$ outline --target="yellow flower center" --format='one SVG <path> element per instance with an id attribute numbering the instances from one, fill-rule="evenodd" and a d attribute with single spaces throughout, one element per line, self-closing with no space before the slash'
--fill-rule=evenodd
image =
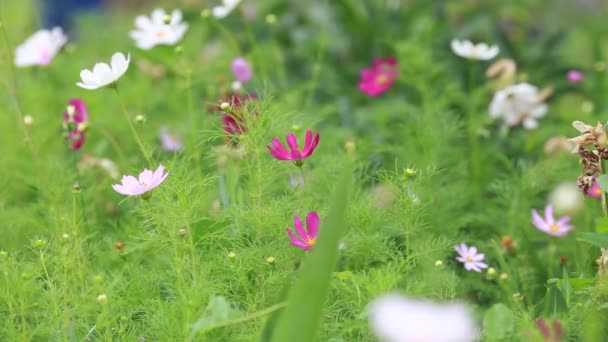
<path id="1" fill-rule="evenodd" d="M 140 182 L 140 185 L 145 187 L 149 186 L 144 182 Z"/>
<path id="2" fill-rule="evenodd" d="M 603 191 L 602 190 L 602 189 L 598 187 L 598 189 L 597 187 L 594 191 L 596 195 L 601 195 Z"/>
<path id="3" fill-rule="evenodd" d="M 312 247 L 313 246 L 316 244 L 316 239 L 314 238 L 309 238 L 306 240 L 306 244 Z"/>
<path id="4" fill-rule="evenodd" d="M 380 84 L 384 84 L 384 83 L 388 82 L 388 77 L 386 75 L 382 74 L 380 75 L 376 78 L 376 82 Z"/>
<path id="5" fill-rule="evenodd" d="M 468 262 L 473 262 L 473 260 L 470 256 L 466 256 L 468 257 L 465 257 L 465 261 Z"/>
<path id="6" fill-rule="evenodd" d="M 164 32 L 162 31 L 157 31 L 155 35 L 156 35 L 157 38 L 162 38 L 164 36 Z"/>
<path id="7" fill-rule="evenodd" d="M 549 229 L 554 232 L 557 232 L 561 229 L 555 224 L 551 224 L 553 225 L 550 225 Z"/>

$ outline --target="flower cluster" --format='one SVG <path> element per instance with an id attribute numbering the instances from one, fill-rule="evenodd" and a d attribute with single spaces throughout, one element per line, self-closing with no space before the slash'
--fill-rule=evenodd
<path id="1" fill-rule="evenodd" d="M 85 141 L 86 132 L 88 123 L 88 112 L 85 103 L 80 99 L 71 99 L 64 115 L 63 127 L 66 132 L 67 140 L 71 145 L 71 149 L 75 150 L 79 150 Z"/>

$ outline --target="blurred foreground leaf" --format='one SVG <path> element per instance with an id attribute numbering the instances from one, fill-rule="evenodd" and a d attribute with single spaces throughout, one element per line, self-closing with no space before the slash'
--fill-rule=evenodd
<path id="1" fill-rule="evenodd" d="M 488 341 L 502 340 L 511 336 L 514 330 L 515 322 L 513 313 L 507 306 L 501 303 L 499 303 L 492 306 L 486 313 L 483 320 L 484 335 Z"/>
<path id="2" fill-rule="evenodd" d="M 590 232 L 583 232 L 577 234 L 577 240 L 586 242 L 598 247 L 603 248 L 608 248 L 608 234 L 602 234 Z"/>

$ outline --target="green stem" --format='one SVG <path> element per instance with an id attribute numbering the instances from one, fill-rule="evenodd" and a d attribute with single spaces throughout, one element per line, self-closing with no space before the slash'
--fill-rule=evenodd
<path id="1" fill-rule="evenodd" d="M 606 192 L 604 191 L 602 191 L 601 199 L 601 203 L 603 214 L 604 216 L 608 216 L 608 208 L 607 203 Z M 605 161 L 603 160 L 601 160 L 600 164 L 601 170 L 600 170 L 602 174 L 605 174 Z"/>
<path id="2" fill-rule="evenodd" d="M 150 167 L 153 167 L 150 156 L 149 155 L 144 147 L 142 142 L 139 136 L 132 123 L 123 101 L 117 87 L 115 85 L 113 88 L 115 91 L 119 100 L 123 113 L 132 133 L 141 150 L 141 151 L 144 156 Z"/>
<path id="3" fill-rule="evenodd" d="M 480 154 L 480 148 L 476 127 L 474 86 L 475 80 L 475 63 L 474 61 L 468 64 L 469 69 L 468 78 L 468 103 L 466 116 L 467 118 L 468 136 L 469 144 L 471 151 L 470 169 L 473 187 L 474 187 L 475 201 L 477 201 L 481 194 L 481 179 Z"/>

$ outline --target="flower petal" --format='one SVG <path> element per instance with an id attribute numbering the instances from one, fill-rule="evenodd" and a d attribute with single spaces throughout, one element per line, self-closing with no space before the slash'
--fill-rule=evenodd
<path id="1" fill-rule="evenodd" d="M 306 220 L 306 224 L 309 237 L 314 238 L 316 238 L 318 234 L 319 221 L 319 217 L 317 213 L 314 211 L 312 211 L 307 215 Z"/>

